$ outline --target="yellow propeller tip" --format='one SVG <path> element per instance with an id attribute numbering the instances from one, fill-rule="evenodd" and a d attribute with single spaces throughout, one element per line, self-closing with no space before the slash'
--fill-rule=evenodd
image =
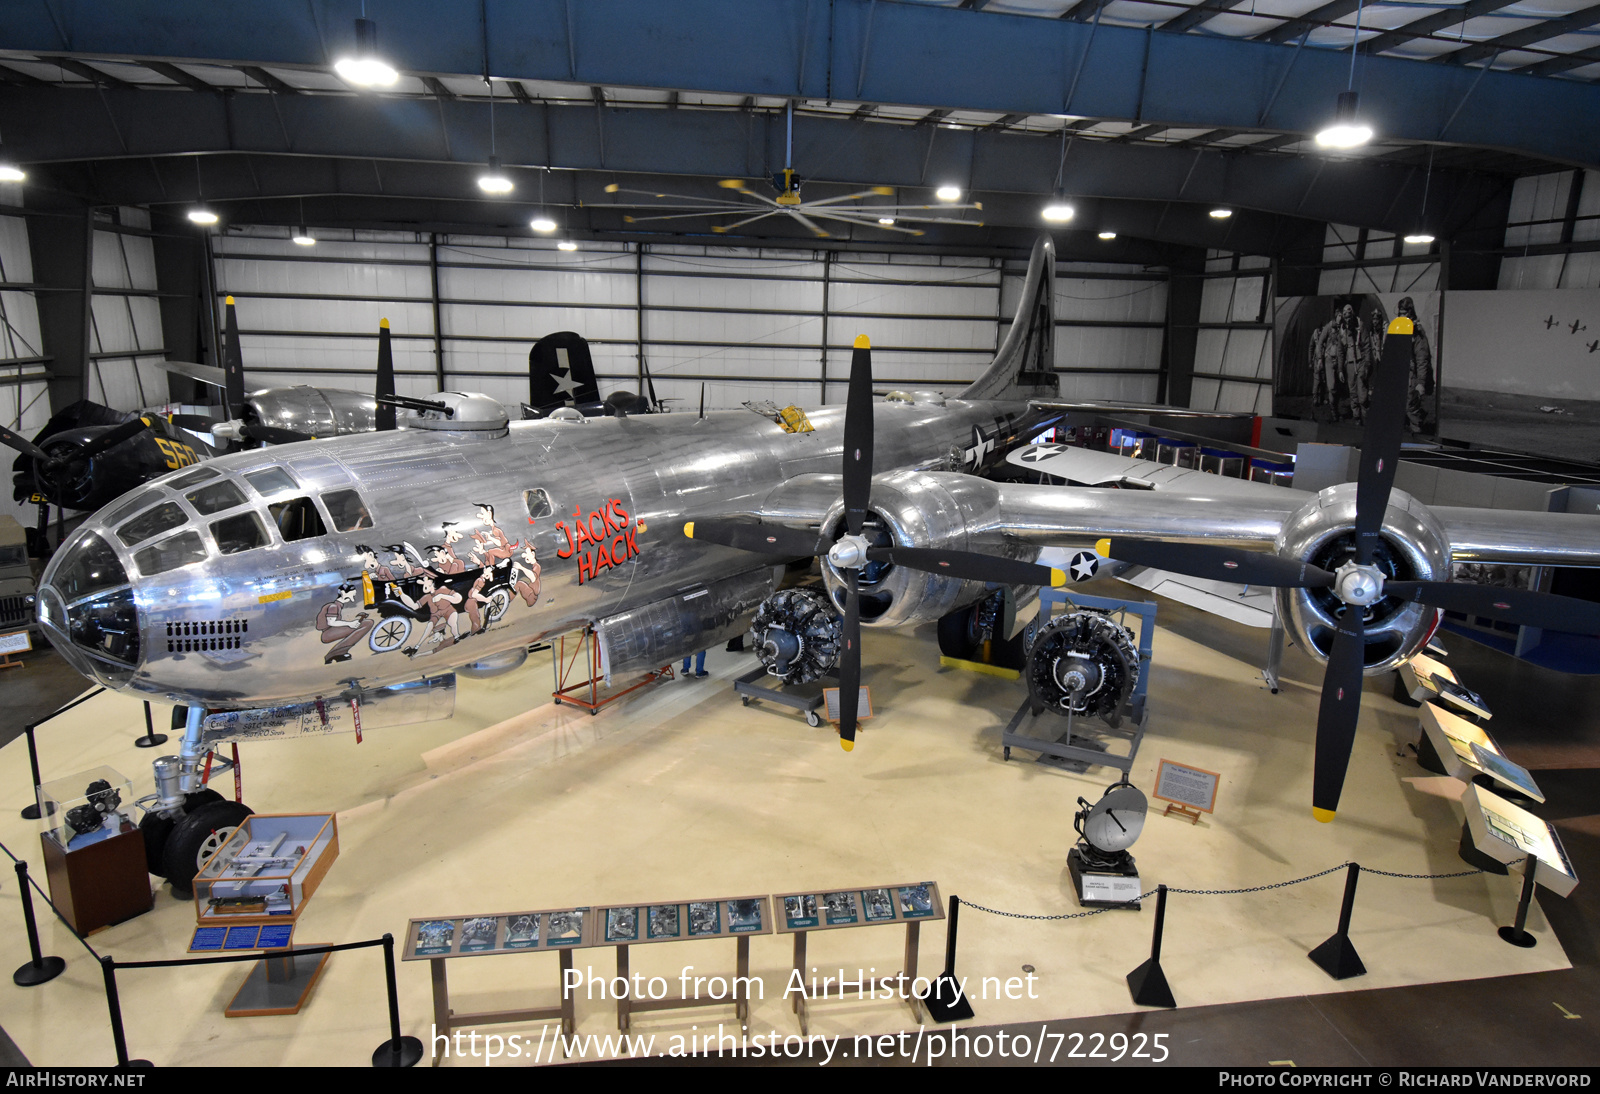
<path id="1" fill-rule="evenodd" d="M 920 236 L 926 234 L 924 230 L 913 230 L 911 234 L 916 236 Z"/>
<path id="2" fill-rule="evenodd" d="M 234 298 L 230 295 L 225 297 L 225 306 L 234 306 L 235 302 Z"/>
<path id="3" fill-rule="evenodd" d="M 604 188 L 604 192 L 609 193 L 615 193 L 620 190 L 620 186 L 615 183 L 607 184 Z"/>
<path id="4" fill-rule="evenodd" d="M 1397 317 L 1388 324 L 1387 333 L 1391 335 L 1414 335 L 1414 322 L 1408 317 Z"/>
<path id="5" fill-rule="evenodd" d="M 876 195 L 883 196 L 892 196 L 894 193 L 894 188 L 886 186 L 872 187 L 871 192 Z"/>
<path id="6" fill-rule="evenodd" d="M 379 325 L 380 329 L 389 329 L 390 325 L 388 318 L 380 318 Z"/>
<path id="7" fill-rule="evenodd" d="M 1067 580 L 1067 576 L 1065 572 L 1059 569 L 1051 568 L 1051 587 L 1061 587 L 1065 585 Z"/>
<path id="8" fill-rule="evenodd" d="M 687 522 L 684 526 L 684 533 L 686 537 L 693 538 L 694 534 L 694 522 Z"/>
<path id="9" fill-rule="evenodd" d="M 1108 537 L 1095 541 L 1095 551 L 1103 557 L 1108 558 L 1112 557 L 1110 546 L 1111 541 Z"/>
<path id="10" fill-rule="evenodd" d="M 974 202 L 973 205 L 974 208 L 981 211 L 983 208 L 982 202 Z"/>
<path id="11" fill-rule="evenodd" d="M 745 185 L 744 180 L 734 179 L 725 179 L 718 182 L 719 187 L 730 189 L 742 189 Z"/>
<path id="12" fill-rule="evenodd" d="M 726 232 L 727 228 L 723 226 L 712 226 L 711 231 L 716 234 L 722 234 Z"/>
<path id="13" fill-rule="evenodd" d="M 1335 819 L 1336 811 L 1332 810 L 1313 807 L 1312 812 L 1313 816 L 1318 822 L 1325 823 L 1331 822 Z"/>
<path id="14" fill-rule="evenodd" d="M 855 742 L 841 738 L 840 743 L 842 748 L 845 752 L 849 752 L 853 751 L 854 743 Z"/>
<path id="15" fill-rule="evenodd" d="M 630 215 L 625 215 L 623 219 L 625 223 L 630 223 L 630 224 L 635 222 L 635 218 Z"/>
<path id="16" fill-rule="evenodd" d="M 864 333 L 855 337 L 853 345 L 855 349 L 870 349 L 870 340 Z"/>

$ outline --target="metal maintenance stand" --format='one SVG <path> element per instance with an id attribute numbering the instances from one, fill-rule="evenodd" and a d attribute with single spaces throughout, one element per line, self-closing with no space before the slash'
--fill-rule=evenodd
<path id="1" fill-rule="evenodd" d="M 1099 719 L 1085 719 L 1067 714 L 1065 732 L 1053 737 L 1061 716 L 1033 706 L 1032 695 L 1026 697 L 1002 732 L 1003 757 L 1008 761 L 1013 746 L 1041 754 L 1039 762 L 1081 773 L 1096 765 L 1116 768 L 1126 774 L 1130 772 L 1149 722 L 1146 703 L 1156 608 L 1156 603 L 1105 598 L 1041 588 L 1038 625 L 1042 627 L 1054 611 L 1086 607 L 1112 612 L 1123 625 L 1129 612 L 1139 617 L 1138 637 L 1139 677 L 1121 709 L 1122 725 L 1114 727 Z M 1126 753 L 1111 752 L 1111 742 L 1127 741 Z M 1038 736 L 1024 730 L 1040 731 Z"/>
<path id="2" fill-rule="evenodd" d="M 839 687 L 840 683 L 837 668 L 831 669 L 811 685 L 798 685 L 802 690 L 783 690 L 779 687 L 759 685 L 755 682 L 768 674 L 766 666 L 758 664 L 755 668 L 736 678 L 733 689 L 741 696 L 742 705 L 748 706 L 753 699 L 781 704 L 797 710 L 804 714 L 808 724 L 815 729 L 823 724 L 823 717 L 818 712 L 824 703 L 823 688 L 830 686 Z"/>

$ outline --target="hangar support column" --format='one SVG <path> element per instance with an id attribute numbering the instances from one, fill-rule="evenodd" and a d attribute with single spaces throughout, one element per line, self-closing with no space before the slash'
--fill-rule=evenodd
<path id="1" fill-rule="evenodd" d="M 87 396 L 88 384 L 94 229 L 93 207 L 30 210 L 27 221 L 43 353 L 50 357 L 49 386 L 52 413 Z"/>

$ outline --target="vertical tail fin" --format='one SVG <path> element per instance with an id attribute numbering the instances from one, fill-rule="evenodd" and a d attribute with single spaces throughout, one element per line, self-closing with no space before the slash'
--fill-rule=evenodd
<path id="1" fill-rule="evenodd" d="M 1044 234 L 1034 245 L 1017 310 L 1007 336 L 987 369 L 960 393 L 960 398 L 971 400 L 992 400 L 1054 397 L 1058 391 L 1058 379 L 1054 370 L 1054 337 L 1055 249 L 1051 238 Z"/>
<path id="2" fill-rule="evenodd" d="M 542 411 L 562 406 L 581 406 L 601 401 L 587 340 L 573 332 L 559 332 L 544 337 L 535 344 L 529 355 L 530 405 Z"/>

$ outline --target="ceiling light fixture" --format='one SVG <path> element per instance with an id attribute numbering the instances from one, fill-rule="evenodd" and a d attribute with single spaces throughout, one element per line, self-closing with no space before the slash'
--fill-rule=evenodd
<path id="1" fill-rule="evenodd" d="M 294 229 L 292 237 L 292 242 L 301 246 L 310 246 L 314 245 L 316 241 L 305 226 L 301 226 Z"/>
<path id="2" fill-rule="evenodd" d="M 1319 147 L 1337 149 L 1348 149 L 1366 145 L 1374 136 L 1372 128 L 1358 119 L 1358 93 L 1352 90 L 1339 93 L 1334 122 L 1321 130 L 1314 137 Z"/>
<path id="3" fill-rule="evenodd" d="M 1045 220 L 1052 223 L 1063 223 L 1071 221 L 1076 213 L 1074 207 L 1058 198 L 1054 200 L 1043 208 L 1040 215 Z"/>
<path id="4" fill-rule="evenodd" d="M 893 226 L 895 223 L 895 218 L 891 217 L 880 217 L 877 222 L 880 226 L 889 227 Z"/>
<path id="5" fill-rule="evenodd" d="M 339 58 L 333 66 L 337 75 L 348 83 L 360 87 L 390 87 L 398 80 L 398 73 L 392 66 L 378 56 L 376 50 L 376 24 L 363 16 L 355 20 L 356 45 L 354 55 Z"/>
<path id="6" fill-rule="evenodd" d="M 1435 242 L 1435 236 L 1426 229 L 1427 222 L 1426 209 L 1431 177 L 1434 150 L 1430 147 L 1419 218 L 1419 228 L 1404 237 L 1404 242 L 1409 245 L 1430 245 Z"/>
<path id="7" fill-rule="evenodd" d="M 502 170 L 498 156 L 492 155 L 488 157 L 487 171 L 477 179 L 477 184 L 485 193 L 497 195 L 511 192 L 514 187 L 512 180 Z"/>
<path id="8" fill-rule="evenodd" d="M 1425 232 L 1417 232 L 1403 237 L 1406 244 L 1415 245 L 1422 245 L 1431 244 L 1436 241 L 1434 236 Z"/>
<path id="9" fill-rule="evenodd" d="M 188 210 L 187 216 L 190 221 L 198 225 L 210 226 L 218 223 L 219 218 L 216 213 L 204 207 L 197 207 Z"/>
<path id="10" fill-rule="evenodd" d="M 545 215 L 541 215 L 534 218 L 530 223 L 530 227 L 534 230 L 540 232 L 550 232 L 555 230 L 557 226 L 556 221 Z"/>
<path id="11" fill-rule="evenodd" d="M 575 251 L 579 248 L 576 242 L 568 240 L 563 240 L 557 243 L 558 249 L 564 251 Z"/>
<path id="12" fill-rule="evenodd" d="M 11 163 L 0 163 L 0 182 L 8 182 L 19 183 L 26 180 L 26 173 Z"/>
<path id="13" fill-rule="evenodd" d="M 1223 207 L 1217 207 L 1211 209 L 1208 214 L 1211 218 L 1221 220 L 1230 218 L 1234 212 L 1231 208 Z"/>
<path id="14" fill-rule="evenodd" d="M 946 184 L 941 186 L 935 191 L 935 195 L 938 200 L 948 202 L 954 202 L 959 200 L 962 195 L 962 189 L 952 184 Z"/>
<path id="15" fill-rule="evenodd" d="M 1105 241 L 1115 240 L 1117 237 L 1117 232 L 1109 230 L 1105 230 L 1098 233 L 1098 238 Z"/>

